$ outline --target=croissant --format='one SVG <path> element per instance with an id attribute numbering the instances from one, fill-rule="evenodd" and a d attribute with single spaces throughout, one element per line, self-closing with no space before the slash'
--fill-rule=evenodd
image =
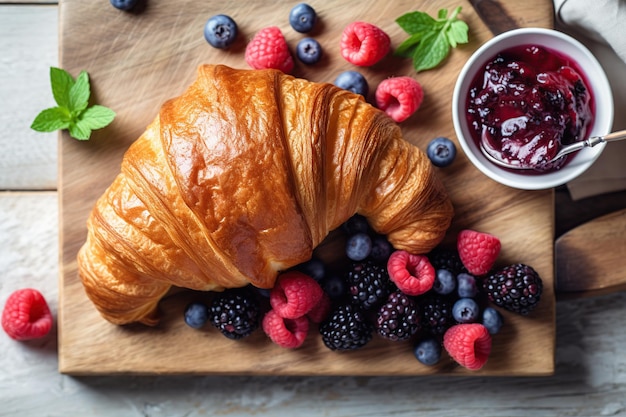
<path id="1" fill-rule="evenodd" d="M 89 233 L 77 256 L 79 274 L 87 294 L 104 318 L 115 324 L 139 322 L 152 326 L 158 322 L 158 302 L 173 286 L 205 291 L 252 285 L 271 289 L 279 272 L 310 259 L 314 248 L 332 231 L 357 212 L 364 215 L 376 231 L 386 235 L 394 248 L 425 254 L 442 240 L 454 214 L 451 202 L 425 154 L 403 139 L 400 128 L 384 113 L 365 102 L 362 97 L 328 84 L 313 83 L 272 70 L 238 70 L 223 66 L 201 65 L 196 81 L 179 97 L 165 102 L 156 118 L 125 153 L 118 176 L 95 204 L 87 223 Z"/>

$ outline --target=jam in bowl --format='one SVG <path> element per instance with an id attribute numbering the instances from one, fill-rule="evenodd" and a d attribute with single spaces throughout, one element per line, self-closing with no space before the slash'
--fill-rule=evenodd
<path id="1" fill-rule="evenodd" d="M 453 119 L 458 140 L 466 156 L 482 173 L 503 184 L 520 189 L 544 189 L 564 184 L 584 172 L 598 157 L 604 146 L 589 148 L 547 164 L 562 146 L 587 139 L 591 135 L 603 135 L 611 131 L 613 120 L 613 100 L 610 86 L 601 66 L 592 54 L 579 42 L 569 36 L 554 30 L 538 28 L 524 28 L 503 33 L 486 42 L 471 56 L 459 75 L 453 94 Z M 488 159 L 483 152 L 500 161 L 533 169 L 519 170 L 503 168 Z"/>

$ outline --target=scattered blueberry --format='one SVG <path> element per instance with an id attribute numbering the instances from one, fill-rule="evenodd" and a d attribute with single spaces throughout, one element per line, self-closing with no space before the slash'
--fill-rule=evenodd
<path id="1" fill-rule="evenodd" d="M 446 269 L 438 269 L 436 272 L 436 276 L 433 285 L 433 290 L 437 293 L 442 295 L 446 295 L 452 293 L 456 288 L 456 284 L 457 280 L 453 273 Z"/>
<path id="2" fill-rule="evenodd" d="M 293 29 L 301 33 L 306 33 L 311 31 L 315 25 L 317 19 L 317 15 L 314 9 L 309 5 L 305 3 L 300 3 L 293 7 L 290 12 L 289 18 L 289 22 Z"/>
<path id="3" fill-rule="evenodd" d="M 457 292 L 459 297 L 466 298 L 471 298 L 475 297 L 478 293 L 478 289 L 475 277 L 473 275 L 466 273 L 460 273 L 457 277 Z"/>
<path id="4" fill-rule="evenodd" d="M 132 9 L 138 2 L 138 0 L 110 0 L 111 5 L 117 9 L 127 11 Z"/>
<path id="5" fill-rule="evenodd" d="M 318 282 L 324 278 L 325 274 L 325 267 L 324 263 L 319 259 L 314 257 L 309 260 L 297 266 L 296 269 L 308 275 L 314 279 Z"/>
<path id="6" fill-rule="evenodd" d="M 437 137 L 430 142 L 427 148 L 427 155 L 433 164 L 434 165 L 440 167 L 445 167 L 451 164 L 454 160 L 456 156 L 456 146 L 450 139 L 443 137 Z"/>
<path id="7" fill-rule="evenodd" d="M 330 274 L 323 279 L 321 283 L 322 287 L 331 299 L 338 299 L 346 295 L 347 287 L 346 281 L 338 275 L 334 274 Z"/>
<path id="8" fill-rule="evenodd" d="M 459 298 L 454 304 L 452 310 L 452 314 L 454 319 L 459 323 L 473 323 L 479 320 L 480 309 L 477 303 L 473 299 L 469 298 Z"/>
<path id="9" fill-rule="evenodd" d="M 369 90 L 368 82 L 364 76 L 360 73 L 356 71 L 346 71 L 339 74 L 335 80 L 334 85 L 341 88 L 352 92 L 357 94 L 361 94 L 363 97 L 367 97 Z"/>
<path id="10" fill-rule="evenodd" d="M 483 312 L 482 317 L 482 323 L 487 329 L 490 334 L 495 334 L 499 332 L 501 327 L 503 324 L 503 318 L 501 314 L 495 309 L 491 307 L 486 307 Z"/>
<path id="11" fill-rule="evenodd" d="M 205 325 L 208 320 L 208 309 L 207 305 L 201 302 L 192 302 L 185 308 L 184 315 L 184 319 L 186 324 L 191 327 L 195 329 L 200 329 Z"/>
<path id="12" fill-rule="evenodd" d="M 306 64 L 311 65 L 317 63 L 321 58 L 322 54 L 322 50 L 321 46 L 318 41 L 312 38 L 303 38 L 298 42 L 296 49 L 296 54 L 299 60 Z"/>
<path id="13" fill-rule="evenodd" d="M 387 262 L 390 256 L 393 251 L 393 247 L 385 237 L 381 235 L 376 235 L 372 240 L 372 247 L 370 255 L 371 259 L 377 262 Z"/>
<path id="14" fill-rule="evenodd" d="M 430 337 L 418 342 L 414 349 L 414 354 L 418 361 L 425 365 L 430 366 L 434 365 L 440 361 L 441 355 L 441 343 L 434 338 Z"/>
<path id="15" fill-rule="evenodd" d="M 345 222 L 344 222 L 342 226 L 347 235 L 349 236 L 353 235 L 357 233 L 368 233 L 369 229 L 369 225 L 366 218 L 363 215 L 355 214 Z"/>
<path id="16" fill-rule="evenodd" d="M 204 37 L 211 46 L 222 49 L 229 47 L 236 39 L 238 32 L 238 28 L 236 23 L 230 16 L 219 14 L 208 19 L 204 28 Z"/>
<path id="17" fill-rule="evenodd" d="M 271 289 L 268 289 L 255 287 L 254 289 L 256 290 L 259 295 L 265 298 L 267 298 L 269 299 L 271 293 Z"/>
<path id="18" fill-rule="evenodd" d="M 372 241 L 370 237 L 365 233 L 357 233 L 348 238 L 346 245 L 346 254 L 348 258 L 354 261 L 359 261 L 363 260 L 369 256 L 371 252 L 372 248 Z"/>

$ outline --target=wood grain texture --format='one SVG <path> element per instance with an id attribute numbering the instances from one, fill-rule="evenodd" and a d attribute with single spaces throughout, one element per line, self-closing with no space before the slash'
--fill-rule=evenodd
<path id="1" fill-rule="evenodd" d="M 313 331 L 303 348 L 292 351 L 275 347 L 260 332 L 243 342 L 231 342 L 211 330 L 192 332 L 182 322 L 181 313 L 191 294 L 181 292 L 162 301 L 163 321 L 155 330 L 137 326 L 115 327 L 102 320 L 85 296 L 76 274 L 75 254 L 85 238 L 85 222 L 92 205 L 116 174 L 124 151 L 140 135 L 163 101 L 178 94 L 192 81 L 199 63 L 221 63 L 244 68 L 243 53 L 245 42 L 259 29 L 270 24 L 279 24 L 291 46 L 302 36 L 289 29 L 286 16 L 292 2 L 280 1 L 269 7 L 265 2 L 230 3 L 227 7 L 216 1 L 149 2 L 141 13 L 121 13 L 96 1 L 67 0 L 60 3 L 61 65 L 74 74 L 83 69 L 90 71 L 95 99 L 119 112 L 113 125 L 96 133 L 89 143 L 73 141 L 62 135 L 60 143 L 61 265 L 59 328 L 59 368 L 63 373 L 80 374 L 138 373 L 328 375 L 385 375 L 468 374 L 448 360 L 433 368 L 423 367 L 413 359 L 410 346 L 377 340 L 363 350 L 344 355 L 328 351 Z M 454 165 L 440 172 L 457 210 L 455 220 L 446 240 L 450 244 L 460 229 L 470 227 L 496 234 L 503 240 L 502 263 L 521 262 L 532 264 L 547 282 L 542 305 L 531 317 L 522 318 L 506 314 L 507 327 L 494 341 L 494 352 L 487 366 L 475 375 L 545 375 L 554 372 L 555 306 L 553 268 L 554 207 L 552 191 L 524 192 L 496 184 L 475 170 L 462 154 Z M 468 3 L 463 2 L 463 18 L 470 26 L 471 43 L 455 49 L 439 69 L 414 75 L 410 62 L 389 56 L 380 64 L 364 71 L 372 86 L 389 75 L 413 75 L 424 85 L 426 98 L 418 114 L 401 126 L 407 139 L 423 149 L 431 138 L 441 135 L 454 137 L 449 107 L 455 78 L 472 51 L 492 36 Z M 352 68 L 339 57 L 338 38 L 345 24 L 358 19 L 373 22 L 389 33 L 395 46 L 405 37 L 393 20 L 408 10 L 420 9 L 434 15 L 440 7 L 455 7 L 459 1 L 399 1 L 384 3 L 373 1 L 343 2 L 310 2 L 320 12 L 321 24 L 314 34 L 326 51 L 325 59 L 316 67 L 297 66 L 294 74 L 315 81 L 332 81 L 341 70 Z M 228 51 L 217 51 L 208 46 L 201 35 L 205 19 L 218 12 L 232 14 L 242 29 L 238 44 Z M 552 26 L 552 3 L 535 0 L 519 14 L 521 25 Z M 186 355 L 180 355 L 180 346 L 186 346 Z"/>
<path id="2" fill-rule="evenodd" d="M 0 147 L 4 150 L 0 154 L 0 190 L 13 189 L 32 190 L 57 189 L 57 133 L 39 133 L 30 129 L 30 125 L 39 111 L 55 105 L 50 88 L 49 67 L 58 65 L 57 38 L 57 8 L 50 6 L 29 6 L 28 14 L 24 10 L 24 6 L 0 5 L 0 12 L 0 88 L 0 124 L 2 131 L 0 138 Z"/>
<path id="3" fill-rule="evenodd" d="M 591 291 L 601 293 L 612 292 L 626 289 L 626 270 L 623 263 L 626 258 L 626 208 L 607 215 L 602 216 L 586 223 L 568 232 L 556 240 L 555 262 L 558 280 L 557 289 L 564 293 L 582 293 Z"/>

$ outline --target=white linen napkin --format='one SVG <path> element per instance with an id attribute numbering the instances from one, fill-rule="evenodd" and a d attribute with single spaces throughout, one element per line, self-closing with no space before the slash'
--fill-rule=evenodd
<path id="1" fill-rule="evenodd" d="M 622 0 L 559 0 L 553 0 L 555 8 L 555 28 L 576 38 L 588 47 L 604 68 L 612 88 L 615 108 L 613 130 L 626 129 L 626 27 L 622 25 L 626 18 L 626 1 Z M 572 199 L 576 200 L 610 192 L 626 190 L 626 140 L 608 144 L 594 165 L 580 176 L 567 184 Z"/>

